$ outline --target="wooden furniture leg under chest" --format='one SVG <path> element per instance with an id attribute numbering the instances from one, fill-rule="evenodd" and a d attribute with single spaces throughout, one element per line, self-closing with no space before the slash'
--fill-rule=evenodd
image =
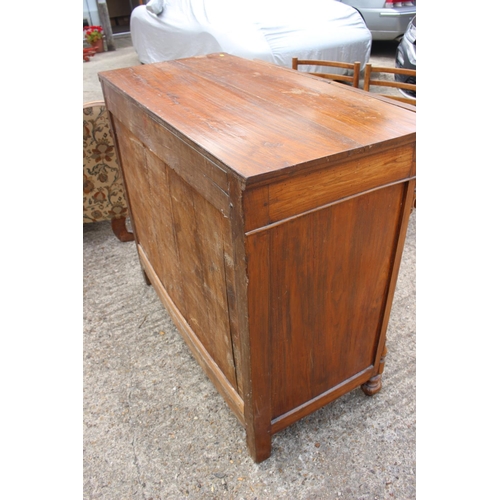
<path id="1" fill-rule="evenodd" d="M 380 390 L 385 352 L 385 337 L 415 186 L 415 113 L 410 107 L 392 103 L 341 84 L 332 84 L 263 62 L 250 61 L 225 54 L 213 55 L 110 71 L 99 74 L 106 102 L 111 117 L 141 265 L 193 354 L 245 428 L 249 450 L 255 462 L 268 458 L 273 434 L 358 386 L 370 395 Z"/>

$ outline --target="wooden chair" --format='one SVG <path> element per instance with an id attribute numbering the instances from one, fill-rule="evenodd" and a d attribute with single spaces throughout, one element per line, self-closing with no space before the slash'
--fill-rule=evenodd
<path id="1" fill-rule="evenodd" d="M 365 65 L 364 84 L 364 90 L 369 92 L 371 87 L 375 86 L 392 88 L 410 90 L 416 93 L 416 70 L 378 66 L 374 66 L 370 63 Z M 402 95 L 393 95 L 382 93 L 381 96 L 416 106 L 416 98 L 405 97 Z M 400 74 L 413 77 L 415 84 L 399 82 L 394 79 L 394 74 Z M 413 197 L 412 210 L 416 208 L 416 188 Z M 374 74 L 378 75 L 378 78 L 374 78 Z"/>
<path id="2" fill-rule="evenodd" d="M 331 80 L 347 83 L 356 88 L 359 88 L 360 70 L 361 65 L 360 62 L 348 63 L 336 61 L 299 59 L 295 57 L 292 60 L 292 68 L 298 71 L 298 67 L 302 65 L 319 66 L 338 68 L 346 70 L 349 70 L 349 74 L 322 73 L 318 72 L 307 72 L 310 74 Z"/>
<path id="3" fill-rule="evenodd" d="M 373 86 L 385 87 L 408 90 L 416 92 L 416 70 L 378 66 L 374 66 L 370 63 L 368 63 L 365 68 L 364 79 L 364 90 L 369 92 Z M 408 103 L 416 106 L 416 98 L 412 98 L 401 95 L 392 95 L 384 93 L 379 93 L 384 97 L 390 98 L 402 102 Z M 399 82 L 394 79 L 395 74 L 411 76 L 415 82 L 414 84 L 410 83 Z"/>
<path id="4" fill-rule="evenodd" d="M 123 183 L 119 166 L 117 162 L 117 154 L 110 128 L 109 118 L 104 101 L 95 101 L 83 105 L 83 223 L 89 223 L 110 220 L 112 229 L 114 233 L 120 241 L 134 241 L 134 235 L 126 228 L 126 219 L 128 215 L 128 208 L 125 196 Z"/>

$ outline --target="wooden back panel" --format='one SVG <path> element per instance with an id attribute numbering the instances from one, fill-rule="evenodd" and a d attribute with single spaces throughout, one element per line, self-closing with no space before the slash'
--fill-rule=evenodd
<path id="1" fill-rule="evenodd" d="M 200 341 L 233 387 L 238 388 L 230 325 L 230 315 L 226 287 L 230 286 L 233 273 L 232 252 L 227 248 L 230 244 L 230 228 L 228 219 L 170 167 L 154 154 L 118 120 L 114 120 L 115 128 L 120 141 L 121 163 L 137 235 L 137 243 L 160 279 L 162 285 Z"/>

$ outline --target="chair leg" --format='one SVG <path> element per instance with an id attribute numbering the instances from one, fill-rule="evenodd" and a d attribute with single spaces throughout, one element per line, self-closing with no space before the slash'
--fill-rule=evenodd
<path id="1" fill-rule="evenodd" d="M 112 229 L 114 233 L 119 240 L 123 242 L 128 242 L 134 240 L 134 234 L 128 231 L 126 227 L 126 217 L 117 218 L 112 220 L 111 223 Z"/>

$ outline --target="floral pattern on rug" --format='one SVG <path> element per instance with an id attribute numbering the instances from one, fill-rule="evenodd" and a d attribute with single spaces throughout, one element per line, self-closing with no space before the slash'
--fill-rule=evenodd
<path id="1" fill-rule="evenodd" d="M 83 222 L 87 223 L 114 219 L 128 216 L 128 210 L 121 175 L 116 156 L 116 151 L 112 135 L 110 130 L 108 114 L 104 103 L 100 103 L 83 109 Z"/>

